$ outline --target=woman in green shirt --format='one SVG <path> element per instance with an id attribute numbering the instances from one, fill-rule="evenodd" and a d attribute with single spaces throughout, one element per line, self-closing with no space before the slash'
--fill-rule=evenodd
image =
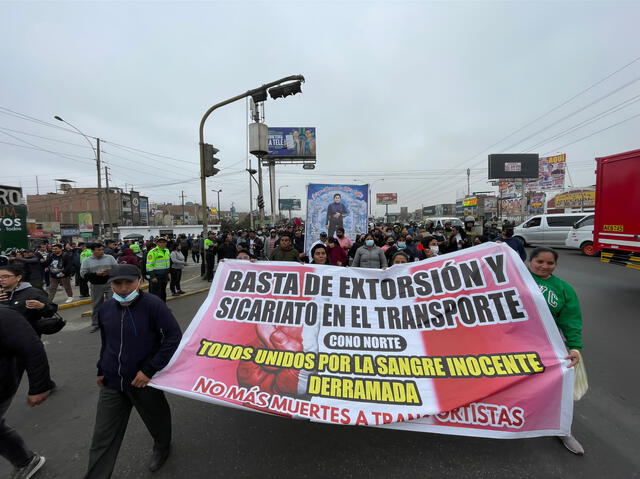
<path id="1" fill-rule="evenodd" d="M 550 248 L 542 247 L 537 247 L 529 254 L 529 268 L 547 303 L 557 326 L 563 335 L 568 352 L 566 359 L 570 360 L 569 368 L 576 366 L 581 361 L 582 337 L 582 316 L 578 298 L 572 286 L 563 280 L 553 275 L 555 269 L 557 265 L 558 255 L 556 251 Z M 584 450 L 580 443 L 571 435 L 560 437 L 565 447 L 575 454 L 584 455 Z"/>

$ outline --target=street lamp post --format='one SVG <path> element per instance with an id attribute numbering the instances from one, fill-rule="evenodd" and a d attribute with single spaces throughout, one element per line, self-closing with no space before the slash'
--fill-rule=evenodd
<path id="1" fill-rule="evenodd" d="M 285 187 L 289 187 L 289 185 L 281 185 L 278 189 L 278 211 L 280 219 L 282 220 L 282 215 L 280 203 L 281 195 L 281 189 Z"/>
<path id="2" fill-rule="evenodd" d="M 220 201 L 220 194 L 222 191 L 222 189 L 217 190 L 213 189 L 210 191 L 217 193 L 217 213 L 219 223 L 221 224 L 221 220 Z"/>
<path id="3" fill-rule="evenodd" d="M 97 171 L 98 204 L 99 214 L 98 223 L 99 225 L 98 234 L 100 238 L 103 234 L 103 227 L 104 223 L 102 194 L 101 181 L 101 171 L 100 148 L 100 138 L 96 138 L 96 148 L 89 139 L 80 129 L 57 115 L 53 118 L 70 126 L 85 138 L 90 145 L 95 154 Z"/>

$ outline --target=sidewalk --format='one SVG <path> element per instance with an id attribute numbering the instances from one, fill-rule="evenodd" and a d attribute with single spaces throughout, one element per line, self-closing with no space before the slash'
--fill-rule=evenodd
<path id="1" fill-rule="evenodd" d="M 173 299 L 186 296 L 188 293 L 201 292 L 209 289 L 211 283 L 201 279 L 200 274 L 200 263 L 188 262 L 183 271 L 183 275 L 181 283 L 182 290 L 187 294 L 175 297 L 171 296 L 168 284 L 167 286 L 167 300 Z M 74 301 L 70 303 L 64 303 L 67 299 L 67 295 L 63 288 L 59 288 L 54 298 L 53 302 L 57 304 L 61 310 L 83 305 L 91 305 L 91 298 L 80 298 L 79 286 L 74 286 L 74 282 L 72 279 L 72 287 L 74 295 Z M 148 281 L 146 279 L 140 289 L 148 290 Z"/>

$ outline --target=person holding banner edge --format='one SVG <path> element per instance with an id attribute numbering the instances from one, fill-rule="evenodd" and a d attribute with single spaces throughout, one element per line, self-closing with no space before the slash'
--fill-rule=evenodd
<path id="1" fill-rule="evenodd" d="M 553 275 L 555 269 L 557 265 L 558 255 L 555 250 L 545 247 L 537 247 L 531 251 L 529 258 L 529 268 L 547 303 L 556 325 L 563 335 L 568 352 L 566 359 L 570 360 L 569 369 L 581 363 L 582 335 L 582 316 L 578 298 L 572 286 L 563 280 Z M 577 455 L 584 455 L 584 448 L 572 435 L 559 437 L 563 444 L 568 450 Z"/>

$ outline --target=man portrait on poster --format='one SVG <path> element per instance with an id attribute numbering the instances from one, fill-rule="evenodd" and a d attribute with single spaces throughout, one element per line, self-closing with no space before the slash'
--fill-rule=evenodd
<path id="1" fill-rule="evenodd" d="M 329 238 L 333 238 L 337 229 L 344 228 L 343 220 L 344 216 L 349 216 L 349 211 L 345 204 L 341 203 L 341 195 L 337 193 L 333 195 L 333 200 L 327 207 L 325 223 L 328 233 Z"/>

